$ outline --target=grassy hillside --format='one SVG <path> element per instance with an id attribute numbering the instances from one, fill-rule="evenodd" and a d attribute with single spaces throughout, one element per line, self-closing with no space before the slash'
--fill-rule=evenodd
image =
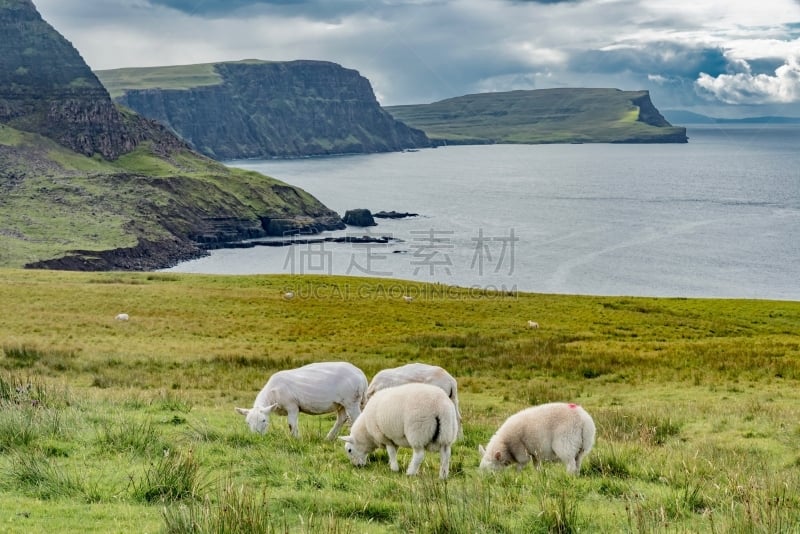
<path id="1" fill-rule="evenodd" d="M 685 129 L 673 127 L 663 119 L 652 104 L 647 91 L 622 91 L 614 89 L 548 89 L 542 90 L 483 93 L 458 97 L 422 105 L 391 106 L 386 108 L 395 118 L 424 131 L 430 138 L 441 142 L 470 144 L 481 143 L 565 143 L 588 142 L 685 142 Z"/>
<path id="2" fill-rule="evenodd" d="M 261 230 L 261 216 L 299 218 L 326 213 L 326 209 L 308 193 L 257 173 L 231 169 L 182 147 L 164 155 L 148 141 L 114 161 L 80 155 L 47 138 L 0 125 L 0 267 L 19 267 L 39 261 L 74 255 L 79 251 L 90 258 L 92 253 L 136 246 L 143 240 L 164 245 L 151 259 L 143 258 L 142 268 L 152 268 L 178 258 L 180 254 L 190 254 L 193 247 L 187 240 L 207 234 L 212 237 L 223 232 L 214 226 L 216 219 L 230 220 L 239 228 Z M 282 194 L 284 190 L 294 191 L 291 195 Z"/>
<path id="3" fill-rule="evenodd" d="M 506 294 L 387 280 L 332 277 L 251 276 L 235 277 L 140 273 L 79 273 L 3 270 L 0 299 L 9 313 L 0 314 L 0 500 L 4 532 L 513 532 L 792 532 L 800 522 L 800 336 L 800 302 L 674 299 Z M 456 444 L 448 483 L 438 482 L 438 454 L 428 453 L 418 478 L 390 472 L 385 452 L 376 453 L 366 468 L 351 467 L 339 442 L 323 441 L 335 418 L 300 415 L 300 441 L 289 436 L 285 417 L 275 416 L 266 435 L 252 435 L 232 407 L 250 405 L 272 371 L 321 360 L 351 360 L 371 377 L 380 369 L 416 360 L 443 365 L 458 379 L 465 438 Z M 567 477 L 561 464 L 481 476 L 477 449 L 507 416 L 524 406 L 554 400 L 580 402 L 596 420 L 599 438 L 578 479 Z M 401 468 L 409 463 L 410 451 L 401 448 Z M 529 318 L 540 322 L 538 331 L 525 328 Z M 131 314 L 128 322 L 113 320 L 120 311 Z M 281 297 L 289 288 L 297 294 L 291 301 Z M 406 293 L 416 297 L 410 305 L 401 300 Z"/>
<path id="4" fill-rule="evenodd" d="M 216 63 L 188 65 L 132 68 L 125 68 L 95 71 L 95 73 L 108 91 L 112 99 L 122 96 L 127 89 L 187 89 L 198 87 L 222 84 L 222 78 L 215 68 Z M 243 60 L 235 63 L 267 63 L 260 60 Z"/>

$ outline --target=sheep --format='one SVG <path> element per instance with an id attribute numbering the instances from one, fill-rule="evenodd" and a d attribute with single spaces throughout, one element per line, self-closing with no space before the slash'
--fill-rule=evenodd
<path id="1" fill-rule="evenodd" d="M 368 454 L 384 445 L 389 456 L 390 470 L 398 472 L 397 447 L 409 447 L 413 449 L 413 455 L 406 472 L 407 475 L 416 475 L 425 455 L 425 450 L 438 450 L 440 454 L 439 479 L 448 478 L 452 444 L 456 439 L 458 431 L 458 421 L 455 406 L 441 389 L 433 385 L 418 383 L 409 383 L 378 391 L 367 404 L 361 414 L 352 425 L 350 435 L 338 438 L 345 442 L 345 450 L 354 466 L 366 465 Z"/>
<path id="2" fill-rule="evenodd" d="M 519 471 L 533 458 L 538 469 L 542 461 L 560 461 L 564 463 L 569 474 L 578 475 L 582 460 L 590 451 L 594 444 L 596 428 L 591 416 L 581 407 L 576 404 L 558 403 L 549 403 L 525 409 L 509 417 L 501 426 L 490 440 L 485 449 L 479 445 L 479 451 L 482 457 L 480 464 L 480 470 L 496 469 L 516 463 Z"/>
<path id="3" fill-rule="evenodd" d="M 337 416 L 336 422 L 325 438 L 333 441 L 349 416 L 351 423 L 359 416 L 362 405 L 366 402 L 365 396 L 368 383 L 365 375 L 360 369 L 347 362 L 318 362 L 294 369 L 280 371 L 273 374 L 256 398 L 252 409 L 235 408 L 236 412 L 244 416 L 251 430 L 263 434 L 268 430 L 270 413 L 288 416 L 288 423 L 291 433 L 296 439 L 299 435 L 298 422 L 298 413 L 303 413 L 315 415 L 336 412 Z"/>
<path id="4" fill-rule="evenodd" d="M 409 303 L 413 302 L 414 298 L 411 296 L 405 295 L 401 298 L 407 303 Z"/>
<path id="5" fill-rule="evenodd" d="M 129 315 L 126 313 L 120 313 L 115 316 L 115 320 L 122 321 L 128 321 L 129 319 Z"/>
<path id="6" fill-rule="evenodd" d="M 539 326 L 538 322 L 537 322 L 530 320 L 527 323 L 527 327 L 530 329 L 538 329 L 539 327 Z"/>
<path id="7" fill-rule="evenodd" d="M 458 420 L 459 436 L 463 435 L 457 389 L 457 382 L 446 370 L 438 366 L 421 363 L 411 363 L 400 367 L 380 370 L 373 378 L 369 385 L 366 395 L 367 402 L 378 391 L 386 388 L 408 383 L 424 383 L 434 385 L 442 389 L 448 396 L 455 406 Z"/>
<path id="8" fill-rule="evenodd" d="M 294 298 L 295 294 L 291 291 L 288 291 L 283 294 L 283 298 L 286 300 L 290 300 Z"/>

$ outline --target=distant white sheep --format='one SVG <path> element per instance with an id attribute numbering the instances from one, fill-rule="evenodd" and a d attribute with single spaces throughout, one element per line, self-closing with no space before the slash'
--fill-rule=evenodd
<path id="1" fill-rule="evenodd" d="M 129 319 L 129 314 L 125 313 L 120 313 L 115 316 L 115 320 L 122 321 L 128 321 Z"/>
<path id="2" fill-rule="evenodd" d="M 294 292 L 290 291 L 283 293 L 283 298 L 286 300 L 290 300 L 294 298 L 295 295 Z"/>
<path id="3" fill-rule="evenodd" d="M 365 401 L 365 396 L 368 383 L 365 375 L 360 369 L 347 362 L 318 362 L 294 369 L 280 371 L 273 374 L 257 396 L 252 409 L 235 408 L 236 412 L 244 416 L 251 430 L 263 434 L 268 428 L 270 414 L 287 415 L 289 428 L 294 438 L 299 436 L 298 421 L 299 413 L 316 415 L 337 412 L 337 421 L 325 438 L 329 440 L 334 440 L 348 417 L 352 423 L 359 416 L 361 407 Z"/>
<path id="4" fill-rule="evenodd" d="M 461 423 L 461 415 L 459 406 L 457 382 L 446 370 L 440 367 L 423 363 L 411 363 L 400 367 L 380 370 L 373 378 L 369 385 L 366 395 L 367 402 L 378 391 L 391 387 L 409 383 L 424 383 L 433 385 L 442 389 L 454 404 L 458 420 L 459 430 L 459 436 L 462 436 Z"/>
<path id="5" fill-rule="evenodd" d="M 410 383 L 378 391 L 367 404 L 362 413 L 351 427 L 351 435 L 339 438 L 345 442 L 345 450 L 354 466 L 366 465 L 368 454 L 382 446 L 387 450 L 391 471 L 399 471 L 397 452 L 398 447 L 410 447 L 413 451 L 412 459 L 406 471 L 407 475 L 416 475 L 424 458 L 426 449 L 440 452 L 439 478 L 444 479 L 448 477 L 452 445 L 458 434 L 458 422 L 454 405 L 440 388 L 428 384 Z"/>
<path id="6" fill-rule="evenodd" d="M 414 300 L 412 296 L 405 295 L 401 298 L 407 303 L 411 303 Z"/>
<path id="7" fill-rule="evenodd" d="M 530 329 L 537 329 L 540 327 L 539 326 L 538 322 L 530 320 L 527 323 L 527 327 Z"/>
<path id="8" fill-rule="evenodd" d="M 591 416 L 582 408 L 575 404 L 559 403 L 549 403 L 525 409 L 509 417 L 501 426 L 490 440 L 485 449 L 479 445 L 479 451 L 482 456 L 480 469 L 498 469 L 515 463 L 519 471 L 533 458 L 538 469 L 542 461 L 563 461 L 569 474 L 578 474 L 584 457 L 590 452 L 594 444 L 596 428 Z"/>

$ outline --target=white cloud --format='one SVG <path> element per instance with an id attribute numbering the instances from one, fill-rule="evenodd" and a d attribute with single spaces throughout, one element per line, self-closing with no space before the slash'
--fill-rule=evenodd
<path id="1" fill-rule="evenodd" d="M 784 104 L 800 102 L 800 63 L 796 57 L 790 59 L 782 66 L 776 69 L 774 76 L 763 74 L 752 74 L 748 68 L 734 74 L 724 74 L 714 77 L 702 72 L 695 82 L 700 91 L 728 104 Z M 743 67 L 747 67 L 741 59 L 737 64 Z"/>

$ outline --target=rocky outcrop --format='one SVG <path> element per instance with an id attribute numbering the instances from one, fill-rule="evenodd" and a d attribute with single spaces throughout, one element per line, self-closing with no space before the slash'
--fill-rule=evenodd
<path id="1" fill-rule="evenodd" d="M 114 91 L 123 93 L 115 100 L 147 117 L 165 124 L 202 153 L 219 160 L 246 158 L 292 157 L 338 154 L 383 152 L 431 146 L 423 131 L 411 128 L 395 119 L 379 106 L 368 80 L 355 71 L 331 62 L 301 60 L 285 62 L 246 61 L 214 64 L 214 71 L 219 75 L 220 83 L 184 89 L 135 89 L 115 86 Z M 114 71 L 97 71 L 99 78 L 111 82 Z M 126 79 L 135 79 L 137 69 L 126 69 Z"/>
<path id="2" fill-rule="evenodd" d="M 348 225 L 362 227 L 374 226 L 377 224 L 374 219 L 372 214 L 369 209 L 353 209 L 351 210 L 347 210 L 343 218 L 344 223 Z"/>

